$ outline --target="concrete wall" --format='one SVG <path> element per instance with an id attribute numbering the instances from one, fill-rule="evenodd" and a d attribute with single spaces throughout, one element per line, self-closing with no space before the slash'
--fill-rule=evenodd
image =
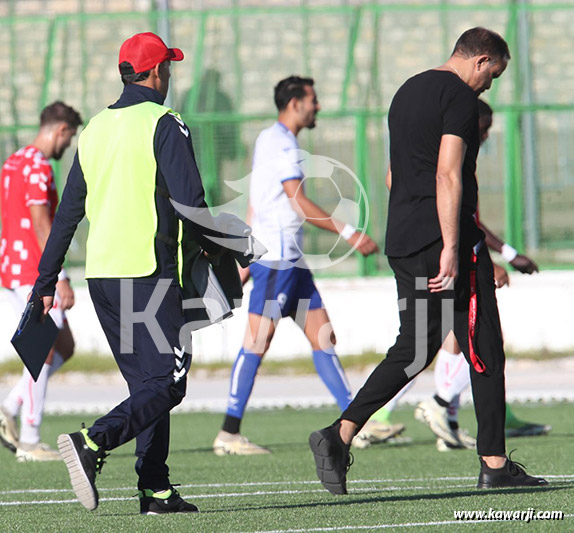
<path id="1" fill-rule="evenodd" d="M 574 351 L 574 272 L 549 271 L 532 276 L 511 274 L 511 287 L 498 290 L 501 319 L 507 348 L 514 351 L 549 350 L 554 351 Z M 337 350 L 340 355 L 351 355 L 373 350 L 383 353 L 393 344 L 398 331 L 398 317 L 394 278 L 322 280 L 317 282 L 335 329 L 338 341 Z M 195 334 L 193 347 L 195 362 L 225 361 L 232 362 L 242 342 L 245 329 L 247 300 L 234 316 L 220 325 L 214 325 Z M 109 349 L 96 317 L 86 287 L 79 287 L 76 292 L 77 305 L 67 314 L 80 352 L 110 354 Z M 286 359 L 310 354 L 310 349 L 303 334 L 289 318 L 280 323 L 268 357 Z M 17 323 L 17 318 L 11 308 L 5 291 L 0 291 L 0 361 L 16 355 L 9 341 Z"/>
<path id="2" fill-rule="evenodd" d="M 327 118 L 326 114 L 340 109 L 346 96 L 346 109 L 386 110 L 396 90 L 410 75 L 443 63 L 460 33 L 472 25 L 485 25 L 503 33 L 508 31 L 510 0 L 489 0 L 487 9 L 481 0 L 449 1 L 447 10 L 427 10 L 446 3 L 436 0 L 424 2 L 417 0 L 307 0 L 301 4 L 313 8 L 310 14 L 282 9 L 264 14 L 251 10 L 238 17 L 211 11 L 205 22 L 203 46 L 199 47 L 201 9 L 228 7 L 295 6 L 293 0 L 169 0 L 173 9 L 170 43 L 183 49 L 187 60 L 173 65 L 171 92 L 174 108 L 184 111 L 183 100 L 195 83 L 195 74 L 216 68 L 221 74 L 221 90 L 230 97 L 234 111 L 248 115 L 275 114 L 271 88 L 281 78 L 292 73 L 314 76 L 324 113 L 319 117 L 317 130 L 300 134 L 301 146 L 315 154 L 330 155 L 357 171 L 356 123 L 353 118 Z M 0 36 L 0 128 L 21 127 L 15 132 L 0 130 L 0 161 L 33 138 L 41 105 L 59 98 L 79 109 L 86 120 L 116 100 L 122 88 L 117 69 L 118 46 L 129 35 L 155 27 L 148 13 L 155 0 L 0 0 L 0 18 L 4 22 Z M 574 151 L 574 114 L 570 111 L 537 111 L 536 116 L 540 233 L 543 255 L 535 256 L 541 263 L 574 263 L 574 256 L 565 243 L 574 242 Z M 574 77 L 571 29 L 574 19 L 572 2 L 548 10 L 536 9 L 529 12 L 533 102 L 570 105 Z M 504 173 L 506 154 L 506 113 L 498 111 L 489 141 L 481 150 L 480 174 L 482 215 L 492 229 L 500 233 L 505 228 Z M 369 189 L 372 207 L 385 204 L 384 180 L 388 147 L 385 121 L 372 119 L 367 126 Z M 266 120 L 246 120 L 239 125 L 240 155 L 221 166 L 218 195 L 228 200 L 233 194 L 220 179 L 238 180 L 249 172 L 254 141 L 259 131 L 270 123 Z M 510 68 L 485 98 L 497 106 L 514 103 L 521 88 L 513 73 L 524 50 L 514 51 Z M 326 6 L 357 6 L 369 3 L 396 6 L 378 15 L 366 8 L 358 19 L 350 73 L 346 76 L 356 14 L 329 10 Z M 83 260 L 86 225 L 82 224 L 68 259 L 77 264 Z M 61 163 L 61 176 L 65 177 L 76 150 L 68 150 Z M 377 242 L 383 241 L 384 213 L 372 227 Z M 196 148 L 200 137 L 195 115 L 188 116 Z M 197 153 L 203 177 L 211 177 L 201 153 Z M 398 4 L 414 4 L 410 10 L 396 9 Z M 537 7 L 549 4 L 551 0 L 536 0 Z M 12 7 L 16 22 L 8 25 Z M 77 16 L 84 9 L 88 16 L 84 19 Z M 49 45 L 52 33 L 54 37 L 52 54 Z M 44 87 L 46 75 L 50 74 L 50 82 Z"/>

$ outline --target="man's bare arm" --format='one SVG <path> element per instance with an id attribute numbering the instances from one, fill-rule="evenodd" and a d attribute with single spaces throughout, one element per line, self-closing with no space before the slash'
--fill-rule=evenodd
<path id="1" fill-rule="evenodd" d="M 52 225 L 49 213 L 49 209 L 48 205 L 45 204 L 41 205 L 30 205 L 30 212 L 32 224 L 41 252 L 44 250 Z"/>
<path id="2" fill-rule="evenodd" d="M 443 243 L 443 249 L 441 253 L 439 272 L 436 277 L 429 280 L 428 285 L 431 292 L 441 292 L 450 288 L 458 274 L 459 219 L 462 194 L 462 166 L 466 150 L 466 142 L 460 137 L 451 134 L 442 136 L 439 152 L 437 167 L 436 181 L 437 209 Z"/>
<path id="3" fill-rule="evenodd" d="M 238 270 L 242 286 L 245 285 L 250 278 L 251 275 L 249 266 L 245 267 L 241 267 L 238 263 Z M 251 226 L 253 218 L 253 210 L 250 201 L 248 204 L 246 218 L 246 223 Z"/>
<path id="4" fill-rule="evenodd" d="M 32 224 L 41 252 L 43 252 L 51 230 L 52 224 L 49 213 L 49 207 L 45 204 L 41 205 L 30 205 L 30 212 Z M 62 279 L 57 282 L 56 287 L 61 300 L 61 309 L 65 311 L 73 306 L 75 302 L 75 296 L 68 279 Z"/>
<path id="5" fill-rule="evenodd" d="M 503 255 L 508 262 L 510 264 L 517 270 L 522 273 L 532 274 L 539 271 L 537 264 L 527 256 L 521 254 L 517 254 L 515 250 L 507 245 L 495 234 L 490 230 L 480 221 L 479 226 L 485 234 L 485 242 L 488 247 Z M 505 246 L 511 250 L 513 257 L 506 257 L 502 250 Z"/>
<path id="6" fill-rule="evenodd" d="M 291 202 L 293 209 L 308 222 L 315 226 L 328 231 L 339 234 L 342 232 L 346 225 L 345 223 L 333 218 L 320 207 L 306 196 L 301 185 L 301 181 L 296 179 L 283 182 L 284 189 Z M 367 256 L 379 251 L 378 245 L 367 235 L 362 235 L 360 232 L 356 232 L 346 239 L 350 246 L 355 247 L 362 255 Z"/>

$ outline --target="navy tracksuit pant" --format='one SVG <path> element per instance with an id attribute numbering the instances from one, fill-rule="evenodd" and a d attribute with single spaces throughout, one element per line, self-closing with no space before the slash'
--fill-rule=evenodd
<path id="1" fill-rule="evenodd" d="M 191 339 L 188 335 L 188 346 L 182 347 L 179 340 L 180 330 L 185 325 L 180 287 L 167 280 L 161 280 L 162 288 L 156 295 L 165 292 L 155 314 L 155 322 L 164 337 L 162 342 L 158 342 L 157 333 L 144 322 L 129 323 L 143 317 L 135 315 L 130 319 L 130 313 L 141 313 L 148 308 L 148 318 L 159 300 L 152 297 L 157 285 L 146 280 L 90 279 L 88 283 L 91 297 L 98 317 L 119 368 L 129 387 L 129 397 L 93 424 L 88 434 L 91 439 L 106 450 L 111 450 L 136 437 L 136 471 L 139 477 L 138 488 L 161 490 L 169 488 L 169 470 L 166 462 L 169 451 L 170 421 L 169 411 L 181 402 L 185 395 L 187 374 L 191 360 Z M 130 298 L 122 297 L 121 283 L 133 283 Z M 133 326 L 133 350 L 124 342 L 131 337 L 129 330 Z M 122 332 L 122 304 L 129 320 L 123 314 L 124 328 Z"/>

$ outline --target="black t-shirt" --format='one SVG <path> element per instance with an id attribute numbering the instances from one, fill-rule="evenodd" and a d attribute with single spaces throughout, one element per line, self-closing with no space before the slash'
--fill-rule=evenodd
<path id="1" fill-rule="evenodd" d="M 417 252 L 441 237 L 441 233 L 436 205 L 436 173 L 441 137 L 446 134 L 458 135 L 465 141 L 467 148 L 462 170 L 463 187 L 460 220 L 460 241 L 476 243 L 482 236 L 473 219 L 477 204 L 476 160 L 479 148 L 478 115 L 477 94 L 455 74 L 448 71 L 429 70 L 407 80 L 394 96 L 389 112 L 390 154 L 392 181 L 389 204 L 385 253 L 392 257 L 404 257 Z"/>

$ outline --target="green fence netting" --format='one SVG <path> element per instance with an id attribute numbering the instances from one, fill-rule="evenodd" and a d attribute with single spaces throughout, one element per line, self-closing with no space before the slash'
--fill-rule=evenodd
<path id="1" fill-rule="evenodd" d="M 300 133 L 300 146 L 310 153 L 335 158 L 359 178 L 369 207 L 369 231 L 382 246 L 384 241 L 387 195 L 384 184 L 388 153 L 386 113 L 394 92 L 410 75 L 445 62 L 458 35 L 471 26 L 484 25 L 503 34 L 511 46 L 512 61 L 506 73 L 485 96 L 495 111 L 494 125 L 479 158 L 478 176 L 481 193 L 481 214 L 484 221 L 518 249 L 530 252 L 545 265 L 562 267 L 574 264 L 573 156 L 574 110 L 571 97 L 574 78 L 574 56 L 571 52 L 571 28 L 574 21 L 574 4 L 539 1 L 497 0 L 487 4 L 477 1 L 392 2 L 258 1 L 221 0 L 217 2 L 149 1 L 102 2 L 47 0 L 30 2 L 0 1 L 0 158 L 33 139 L 40 109 L 57 98 L 79 108 L 86 119 L 116 100 L 122 88 L 117 71 L 117 52 L 122 40 L 139 31 L 156 31 L 185 52 L 186 60 L 172 66 L 171 105 L 182 113 L 192 130 L 196 153 L 210 202 L 244 211 L 246 203 L 245 186 L 257 133 L 274 121 L 273 87 L 278 80 L 293 73 L 314 76 L 322 108 L 315 130 Z M 356 201 L 359 216 L 365 218 L 365 199 L 340 168 L 335 170 L 331 180 L 310 179 L 308 193 L 329 210 L 338 209 L 341 192 Z M 387 269 L 384 257 L 366 260 L 353 256 L 321 274 L 342 275 L 372 275 Z M 341 257 L 347 249 L 332 236 L 306 227 L 308 252 Z M 81 226 L 68 259 L 77 265 L 83 262 L 86 227 Z M 57 167 L 61 187 L 73 156 L 71 149 Z M 171 8 L 162 12 L 158 3 Z"/>

